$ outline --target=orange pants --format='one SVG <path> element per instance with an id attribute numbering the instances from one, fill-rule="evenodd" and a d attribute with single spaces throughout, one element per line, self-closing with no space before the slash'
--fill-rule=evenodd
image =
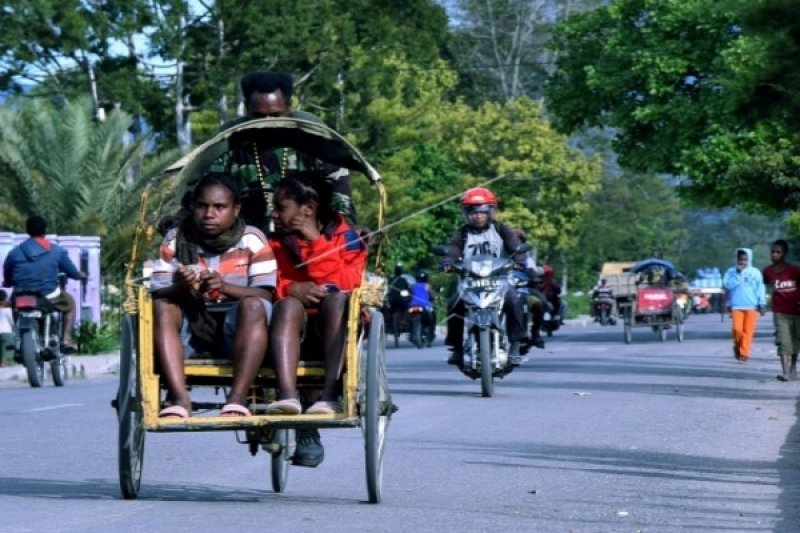
<path id="1" fill-rule="evenodd" d="M 749 357 L 753 339 L 756 328 L 759 312 L 756 310 L 732 310 L 732 328 L 734 348 L 741 357 Z"/>

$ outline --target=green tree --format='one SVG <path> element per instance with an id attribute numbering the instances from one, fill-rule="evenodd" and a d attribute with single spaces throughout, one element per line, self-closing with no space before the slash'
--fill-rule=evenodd
<path id="1" fill-rule="evenodd" d="M 28 215 L 36 213 L 44 215 L 48 221 L 48 230 L 55 234 L 100 235 L 104 240 L 102 261 L 104 268 L 120 269 L 130 242 L 142 185 L 175 157 L 175 153 L 149 158 L 137 169 L 147 142 L 143 137 L 126 145 L 131 116 L 121 112 L 112 112 L 104 122 L 98 123 L 92 120 L 92 107 L 88 97 L 59 107 L 39 99 L 27 99 L 8 103 L 0 108 L 0 192 L 3 200 L 0 209 L 0 226 L 3 230 L 20 231 Z"/>
<path id="2" fill-rule="evenodd" d="M 546 80 L 551 70 L 554 57 L 552 51 L 545 45 L 556 22 L 574 13 L 600 5 L 600 0 L 537 0 L 456 0 L 450 3 L 453 14 L 452 33 L 449 50 L 460 79 L 459 93 L 476 106 L 486 100 L 504 101 L 524 95 L 536 99 L 541 98 Z"/>
<path id="3" fill-rule="evenodd" d="M 615 148 L 623 165 L 636 171 L 669 173 L 683 177 L 678 191 L 697 203 L 716 206 L 737 205 L 755 209 L 786 208 L 798 205 L 798 128 L 793 118 L 798 110 L 800 82 L 793 65 L 800 46 L 800 18 L 792 0 L 698 0 L 676 1 L 652 0 L 616 0 L 591 12 L 573 16 L 558 28 L 553 44 L 558 60 L 547 90 L 549 109 L 555 113 L 555 124 L 563 131 L 575 131 L 587 126 L 614 127 Z"/>
<path id="4" fill-rule="evenodd" d="M 684 224 L 682 208 L 672 185 L 660 176 L 628 172 L 615 172 L 607 171 L 603 176 L 600 189 L 588 197 L 590 208 L 580 223 L 576 246 L 566 251 L 573 287 L 586 289 L 594 285 L 603 263 L 609 261 L 636 261 L 648 257 L 653 247 L 661 248 L 667 258 L 676 262 L 679 268 L 683 268 L 678 252 L 682 250 L 680 245 L 691 233 Z"/>

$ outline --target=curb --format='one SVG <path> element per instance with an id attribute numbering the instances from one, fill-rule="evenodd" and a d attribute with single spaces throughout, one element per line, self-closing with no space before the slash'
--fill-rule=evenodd
<path id="1" fill-rule="evenodd" d="M 113 352 L 104 354 L 90 355 L 73 355 L 67 356 L 67 361 L 68 379 L 86 379 L 109 374 L 117 374 L 119 369 L 119 352 Z M 0 381 L 16 381 L 27 382 L 27 373 L 23 365 L 19 364 L 14 364 L 10 366 L 0 367 Z M 49 381 L 49 365 L 45 364 L 45 379 Z"/>

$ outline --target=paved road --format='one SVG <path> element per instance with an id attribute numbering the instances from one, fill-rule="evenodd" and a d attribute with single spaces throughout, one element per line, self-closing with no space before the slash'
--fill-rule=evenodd
<path id="1" fill-rule="evenodd" d="M 405 345 L 387 350 L 391 383 L 400 410 L 391 425 L 385 465 L 384 503 L 365 505 L 362 440 L 357 428 L 323 431 L 328 457 L 319 469 L 292 468 L 286 494 L 270 493 L 266 456 L 251 457 L 230 433 L 148 434 L 140 500 L 121 501 L 117 485 L 115 415 L 108 403 L 116 387 L 112 378 L 76 381 L 63 388 L 1 388 L 0 397 L 0 531 L 147 531 L 414 532 L 543 531 L 547 532 L 724 531 L 797 531 L 800 523 L 800 426 L 796 424 L 800 383 L 778 383 L 774 378 L 777 368 L 768 319 L 762 319 L 753 360 L 745 366 L 733 361 L 726 327 L 717 316 L 691 317 L 684 343 L 657 341 L 652 331 L 636 329 L 632 346 L 623 344 L 621 327 L 564 327 L 528 364 L 498 383 L 494 399 L 480 398 L 478 385 L 443 363 L 446 354 L 441 346 L 421 351 Z"/>

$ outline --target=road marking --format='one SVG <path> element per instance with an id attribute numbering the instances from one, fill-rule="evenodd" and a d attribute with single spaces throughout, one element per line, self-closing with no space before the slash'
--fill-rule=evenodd
<path id="1" fill-rule="evenodd" d="M 79 406 L 83 406 L 85 404 L 75 403 L 69 403 L 65 404 L 61 404 L 52 406 L 37 408 L 29 409 L 25 411 L 29 412 L 37 412 L 53 410 L 71 407 Z"/>

